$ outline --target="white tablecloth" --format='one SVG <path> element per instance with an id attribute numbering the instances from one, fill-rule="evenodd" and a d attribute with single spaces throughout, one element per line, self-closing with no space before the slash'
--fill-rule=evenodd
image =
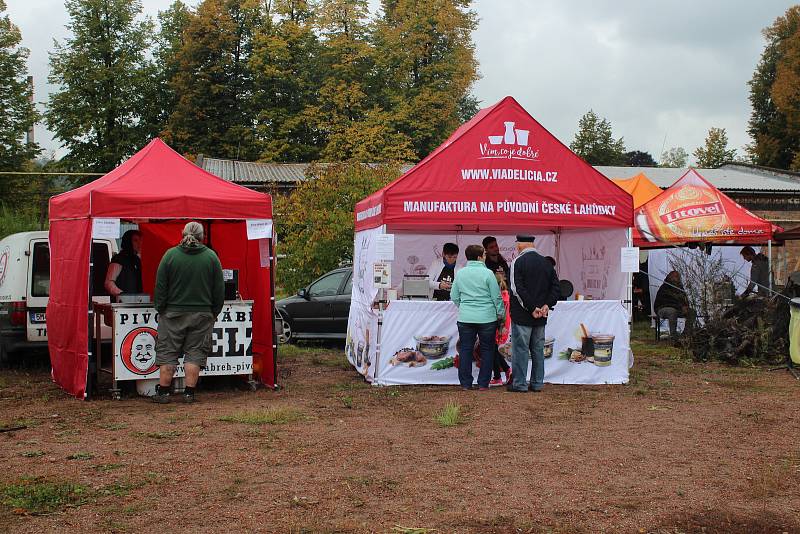
<path id="1" fill-rule="evenodd" d="M 562 301 L 551 312 L 546 329 L 546 337 L 555 339 L 553 356 L 545 360 L 545 382 L 565 384 L 598 384 L 627 383 L 630 358 L 628 319 L 627 311 L 619 301 Z M 450 341 L 447 357 L 454 357 L 457 338 L 457 308 L 452 302 L 410 301 L 393 301 L 384 312 L 376 374 L 376 383 L 383 385 L 418 384 L 458 384 L 457 370 L 453 367 L 437 370 L 432 367 L 443 358 L 426 361 L 423 365 L 411 367 L 406 364 L 391 364 L 390 359 L 403 348 L 416 348 L 415 336 L 450 336 Z M 589 361 L 574 362 L 559 354 L 569 348 L 581 349 L 581 322 L 592 333 L 610 334 L 614 336 L 611 365 L 599 366 Z M 473 374 L 477 378 L 477 366 Z"/>

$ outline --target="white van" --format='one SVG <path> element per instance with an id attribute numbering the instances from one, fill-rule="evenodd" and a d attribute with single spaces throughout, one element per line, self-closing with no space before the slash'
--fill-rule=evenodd
<path id="1" fill-rule="evenodd" d="M 50 259 L 48 231 L 36 231 L 11 234 L 0 241 L 0 363 L 5 362 L 10 353 L 32 348 L 47 346 L 46 310 L 50 286 Z M 94 263 L 93 276 L 93 294 L 97 300 L 109 300 L 104 285 L 105 276 L 110 259 L 118 249 L 115 240 L 93 240 L 92 249 Z"/>

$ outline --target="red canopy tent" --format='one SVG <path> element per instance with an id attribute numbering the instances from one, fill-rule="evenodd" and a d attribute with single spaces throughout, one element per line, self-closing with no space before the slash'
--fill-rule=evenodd
<path id="1" fill-rule="evenodd" d="M 142 263 L 145 292 L 152 293 L 155 269 L 164 252 L 179 241 L 181 225 L 188 219 L 201 220 L 224 267 L 239 270 L 240 292 L 243 298 L 253 300 L 253 369 L 265 385 L 273 386 L 275 382 L 275 349 L 273 344 L 272 297 L 273 291 L 272 268 L 262 267 L 258 240 L 247 240 L 245 219 L 272 219 L 271 197 L 225 181 L 197 167 L 157 138 L 148 145 L 110 173 L 84 186 L 50 199 L 50 225 L 51 283 L 47 315 L 48 338 L 53 378 L 67 392 L 81 398 L 86 396 L 89 348 L 90 248 L 94 218 L 117 218 L 138 222 L 143 235 Z M 272 239 L 268 248 L 272 257 Z"/>
<path id="2" fill-rule="evenodd" d="M 630 195 L 578 157 L 542 126 L 513 98 L 509 96 L 492 106 L 483 109 L 422 161 L 397 180 L 358 203 L 355 212 L 357 231 L 385 224 L 389 231 L 422 229 L 429 231 L 475 230 L 488 231 L 527 228 L 554 228 L 631 227 L 633 209 Z"/>
<path id="3" fill-rule="evenodd" d="M 621 270 L 621 248 L 628 246 L 633 210 L 632 196 L 585 162 L 536 121 L 515 99 L 509 96 L 479 113 L 455 131 L 442 145 L 395 181 L 356 204 L 353 289 L 348 323 L 347 350 L 349 360 L 369 380 L 384 385 L 416 383 L 458 384 L 455 373 L 426 368 L 407 372 L 391 362 L 393 352 L 410 343 L 417 327 L 409 323 L 391 325 L 380 321 L 375 310 L 379 288 L 405 293 L 406 282 L 431 275 L 428 266 L 441 261 L 442 244 L 450 242 L 463 246 L 480 242 L 483 237 L 491 233 L 508 260 L 514 259 L 514 234 L 535 234 L 537 250 L 556 261 L 559 277 L 572 282 L 576 291 L 608 307 L 616 317 L 630 293 L 630 274 Z M 551 379 L 561 383 L 626 383 L 629 368 L 621 363 L 611 371 L 574 367 Z M 425 313 L 443 304 L 447 309 L 432 315 L 448 324 L 439 324 L 437 336 L 455 328 L 456 320 L 449 321 L 452 302 L 410 301 L 389 304 L 388 310 L 406 309 L 414 321 L 429 316 Z M 618 348 L 627 361 L 629 332 L 618 331 Z M 427 330 L 435 326 L 428 319 L 418 330 Z M 393 268 L 384 270 L 384 260 L 392 263 Z"/>
<path id="4" fill-rule="evenodd" d="M 635 210 L 634 242 L 637 246 L 652 247 L 684 244 L 688 242 L 707 242 L 719 244 L 765 244 L 772 240 L 773 232 L 781 230 L 768 221 L 758 217 L 725 195 L 706 180 L 695 169 L 691 169 L 658 196 Z"/>

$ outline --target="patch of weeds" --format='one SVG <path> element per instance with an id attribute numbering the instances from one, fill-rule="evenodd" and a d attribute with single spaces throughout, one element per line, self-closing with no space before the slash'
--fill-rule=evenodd
<path id="1" fill-rule="evenodd" d="M 11 421 L 0 421 L 0 428 L 15 428 L 19 427 L 30 428 L 38 426 L 41 423 L 38 420 L 30 418 L 18 418 Z"/>
<path id="2" fill-rule="evenodd" d="M 40 457 L 45 455 L 45 452 L 41 450 L 33 450 L 31 451 L 26 451 L 22 453 L 21 452 L 21 456 L 28 458 L 35 458 Z"/>
<path id="3" fill-rule="evenodd" d="M 390 532 L 401 534 L 428 534 L 433 533 L 438 531 L 436 529 L 420 527 L 404 527 L 399 525 L 395 525 Z"/>
<path id="4" fill-rule="evenodd" d="M 133 516 L 138 515 L 146 511 L 148 507 L 144 504 L 139 503 L 137 504 L 133 504 L 126 506 L 122 508 L 122 513 L 127 516 Z"/>
<path id="5" fill-rule="evenodd" d="M 125 466 L 125 464 L 117 463 L 112 463 L 110 464 L 102 464 L 93 466 L 94 469 L 101 472 L 106 472 L 114 470 L 119 469 Z"/>
<path id="6" fill-rule="evenodd" d="M 124 497 L 128 495 L 131 490 L 141 486 L 143 484 L 135 484 L 128 482 L 115 482 L 115 483 L 104 486 L 98 491 L 98 495 L 107 496 Z"/>
<path id="7" fill-rule="evenodd" d="M 129 428 L 127 423 L 108 423 L 103 425 L 102 424 L 101 428 L 111 431 L 116 431 L 125 429 Z"/>
<path id="8" fill-rule="evenodd" d="M 353 397 L 351 396 L 346 396 L 341 398 L 342 403 L 345 408 L 352 409 L 353 407 Z"/>
<path id="9" fill-rule="evenodd" d="M 239 412 L 218 418 L 220 421 L 254 425 L 276 425 L 294 422 L 305 418 L 303 412 L 295 408 L 289 407 L 272 407 L 265 410 Z"/>
<path id="10" fill-rule="evenodd" d="M 150 439 L 159 440 L 163 440 L 172 439 L 180 436 L 182 434 L 178 431 L 170 430 L 172 431 L 158 431 L 148 432 L 138 431 L 134 433 L 139 437 L 145 437 Z"/>
<path id="11" fill-rule="evenodd" d="M 453 401 L 449 401 L 434 417 L 437 423 L 442 427 L 451 427 L 459 425 L 463 422 L 463 417 L 461 411 L 461 406 Z"/>
<path id="12" fill-rule="evenodd" d="M 68 461 L 69 460 L 89 460 L 93 458 L 94 456 L 93 454 L 86 452 L 78 452 L 67 456 Z"/>
<path id="13" fill-rule="evenodd" d="M 11 508 L 17 513 L 34 515 L 50 513 L 69 507 L 79 506 L 89 501 L 89 490 L 83 485 L 61 482 L 50 482 L 40 478 L 24 478 L 15 483 L 6 485 L 0 488 L 0 498 L 2 498 L 2 504 Z"/>

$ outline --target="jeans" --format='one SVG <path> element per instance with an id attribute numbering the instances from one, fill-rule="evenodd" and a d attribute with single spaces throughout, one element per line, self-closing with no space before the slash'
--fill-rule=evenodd
<path id="1" fill-rule="evenodd" d="M 477 337 L 480 342 L 481 365 L 478 378 L 478 386 L 482 388 L 488 388 L 492 372 L 495 344 L 496 322 L 486 323 L 467 323 L 457 322 L 460 341 L 459 366 L 458 372 L 460 385 L 465 388 L 471 388 L 473 383 L 472 369 L 473 351 Z"/>
<path id="2" fill-rule="evenodd" d="M 523 391 L 528 389 L 527 378 L 527 368 L 529 356 L 532 361 L 532 365 L 530 385 L 533 390 L 541 390 L 543 386 L 544 372 L 544 352 L 545 326 L 523 326 L 512 322 L 511 336 L 512 344 L 512 389 Z"/>

